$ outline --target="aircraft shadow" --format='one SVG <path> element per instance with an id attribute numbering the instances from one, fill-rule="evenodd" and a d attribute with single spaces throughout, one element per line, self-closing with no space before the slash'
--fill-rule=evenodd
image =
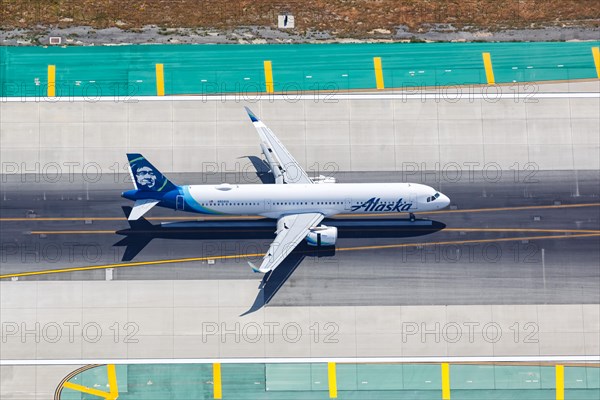
<path id="1" fill-rule="evenodd" d="M 269 164 L 264 160 L 256 156 L 244 156 L 252 163 L 254 168 L 255 168 L 257 177 L 260 179 L 263 184 L 274 184 L 275 180 L 272 173 L 271 173 Z"/>
<path id="2" fill-rule="evenodd" d="M 275 239 L 276 221 L 268 219 L 246 220 L 224 220 L 192 221 L 164 223 L 155 225 L 143 218 L 136 221 L 129 221 L 130 228 L 117 231 L 118 234 L 126 237 L 113 245 L 126 247 L 122 261 L 131 261 L 154 239 L 199 240 L 240 240 Z M 338 227 L 338 239 L 353 238 L 407 238 L 428 235 L 444 229 L 446 225 L 437 221 L 416 219 L 413 223 L 406 219 L 374 219 L 337 218 L 323 220 L 322 224 Z M 242 316 L 256 311 L 268 304 L 306 257 L 330 257 L 335 255 L 335 247 L 313 247 L 303 242 L 274 270 L 264 275 L 258 288 L 259 292 L 252 306 Z M 130 214 L 132 208 L 123 206 L 123 211 L 126 217 Z"/>

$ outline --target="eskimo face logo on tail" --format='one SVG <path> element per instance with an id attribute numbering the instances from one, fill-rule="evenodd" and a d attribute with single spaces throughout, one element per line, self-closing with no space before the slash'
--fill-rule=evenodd
<path id="1" fill-rule="evenodd" d="M 135 175 L 136 181 L 139 186 L 147 187 L 149 189 L 155 188 L 157 178 L 154 172 L 151 167 L 145 166 L 141 166 L 135 170 Z"/>
<path id="2" fill-rule="evenodd" d="M 381 202 L 381 199 L 374 197 L 359 205 L 352 206 L 351 212 L 359 211 L 366 212 L 409 212 L 413 204 L 403 200 L 403 198 L 398 199 L 395 203 L 385 202 Z"/>

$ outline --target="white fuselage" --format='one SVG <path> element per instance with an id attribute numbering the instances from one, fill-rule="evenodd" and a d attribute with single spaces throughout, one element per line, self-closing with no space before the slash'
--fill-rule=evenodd
<path id="1" fill-rule="evenodd" d="M 225 184 L 217 185 L 192 185 L 180 187 L 184 195 L 178 196 L 176 209 L 209 214 L 240 215 L 257 215 L 273 218 L 278 218 L 283 215 L 314 212 L 321 213 L 327 217 L 342 213 L 355 214 L 367 214 L 384 213 L 397 214 L 438 210 L 447 206 L 450 201 L 447 197 L 426 185 L 410 183 L 338 183 L 334 184 L 277 184 L 264 185 L 260 184 L 236 185 Z"/>

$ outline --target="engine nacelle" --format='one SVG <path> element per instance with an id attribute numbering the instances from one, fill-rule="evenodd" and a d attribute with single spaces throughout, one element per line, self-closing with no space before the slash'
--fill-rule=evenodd
<path id="1" fill-rule="evenodd" d="M 307 244 L 311 246 L 335 246 L 336 240 L 337 242 L 338 232 L 337 227 L 329 227 L 325 225 L 320 226 L 311 228 L 306 238 Z"/>

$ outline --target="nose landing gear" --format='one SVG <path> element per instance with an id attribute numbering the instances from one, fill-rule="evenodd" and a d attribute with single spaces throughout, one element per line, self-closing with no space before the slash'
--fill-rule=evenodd
<path id="1" fill-rule="evenodd" d="M 415 222 L 416 218 L 414 214 L 413 213 L 409 213 L 409 216 L 410 222 Z"/>

